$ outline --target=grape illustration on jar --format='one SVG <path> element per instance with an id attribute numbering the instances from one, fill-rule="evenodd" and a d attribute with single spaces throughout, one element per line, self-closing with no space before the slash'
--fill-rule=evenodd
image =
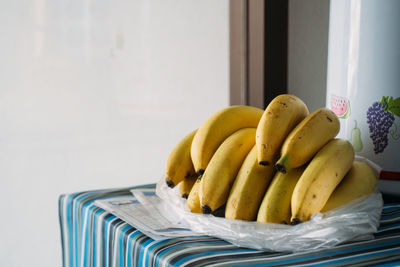
<path id="1" fill-rule="evenodd" d="M 369 127 L 370 137 L 372 141 L 374 146 L 374 151 L 376 155 L 383 152 L 387 146 L 389 141 L 388 134 L 392 135 L 392 138 L 396 140 L 400 137 L 397 131 L 397 126 L 395 123 L 395 116 L 400 117 L 400 97 L 395 99 L 392 97 L 382 97 L 382 100 L 379 102 L 374 102 L 368 109 L 366 114 L 367 116 L 367 122 Z M 393 125 L 394 129 L 391 129 Z"/>

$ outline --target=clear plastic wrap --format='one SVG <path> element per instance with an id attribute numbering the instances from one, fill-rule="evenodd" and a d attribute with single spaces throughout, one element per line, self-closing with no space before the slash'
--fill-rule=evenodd
<path id="1" fill-rule="evenodd" d="M 186 205 L 185 200 L 180 197 L 179 188 L 169 189 L 163 180 L 157 184 L 156 193 L 163 201 L 159 210 L 167 214 L 176 213 L 176 219 L 184 222 L 185 225 L 189 225 L 190 229 L 196 232 L 211 236 L 218 237 L 238 246 L 262 250 L 279 251 L 289 251 L 296 252 L 310 249 L 327 248 L 349 241 L 372 239 L 374 233 L 379 225 L 380 217 L 383 205 L 383 201 L 381 193 L 377 191 L 367 196 L 360 198 L 340 207 L 325 213 L 318 213 L 312 216 L 310 220 L 294 226 L 289 225 L 266 223 L 251 222 L 239 220 L 233 220 L 217 217 L 210 215 L 191 213 Z"/>
<path id="2" fill-rule="evenodd" d="M 178 215 L 179 219 L 184 221 L 193 231 L 207 235 L 218 237 L 238 246 L 263 250 L 280 251 L 301 251 L 309 249 L 328 248 L 347 241 L 371 239 L 378 226 L 383 203 L 382 197 L 379 192 L 375 192 L 365 197 L 356 200 L 339 208 L 323 213 L 316 214 L 308 221 L 294 226 L 279 224 L 250 222 L 239 220 L 233 220 L 217 217 L 210 215 L 191 213 L 187 207 L 184 199 L 179 196 L 179 190 L 171 189 L 166 186 L 164 182 L 157 183 L 157 195 L 163 200 L 162 204 L 161 211 L 171 215 L 172 210 Z"/>

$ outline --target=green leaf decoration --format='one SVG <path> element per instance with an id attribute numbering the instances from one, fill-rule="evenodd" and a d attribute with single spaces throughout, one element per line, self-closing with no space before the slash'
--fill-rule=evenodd
<path id="1" fill-rule="evenodd" d="M 390 97 L 386 106 L 387 106 L 387 111 L 388 111 L 397 116 L 400 117 L 400 97 L 393 99 L 393 97 Z"/>
<path id="2" fill-rule="evenodd" d="M 384 111 L 387 111 L 399 117 L 400 117 L 400 97 L 395 99 L 394 100 L 392 96 L 383 96 L 380 102 L 378 103 L 383 104 L 384 104 Z"/>

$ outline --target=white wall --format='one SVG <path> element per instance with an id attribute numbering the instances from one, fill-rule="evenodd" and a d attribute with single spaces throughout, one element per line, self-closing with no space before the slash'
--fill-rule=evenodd
<path id="1" fill-rule="evenodd" d="M 325 106 L 326 92 L 327 59 L 328 43 L 329 19 L 329 0 L 289 0 L 288 49 L 288 92 L 296 95 L 302 99 L 308 106 L 310 112 L 318 108 Z"/>
<path id="2" fill-rule="evenodd" d="M 48 0 L 22 1 L 9 1 L 0 8 L 0 203 L 2 217 L 0 221 L 0 266 L 59 266 L 61 262 L 57 202 L 59 194 L 86 190 L 154 183 L 163 175 L 165 160 L 173 146 L 187 133 L 201 124 L 210 114 L 229 104 L 228 76 L 229 64 L 228 1 L 162 0 L 119 1 L 93 0 L 52 1 Z"/>

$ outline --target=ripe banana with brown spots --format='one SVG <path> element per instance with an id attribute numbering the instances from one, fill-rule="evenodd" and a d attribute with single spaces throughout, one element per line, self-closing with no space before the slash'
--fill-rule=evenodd
<path id="1" fill-rule="evenodd" d="M 291 201 L 291 224 L 295 224 L 306 221 L 314 214 L 320 212 L 337 186 L 350 169 L 353 163 L 354 157 L 354 151 L 353 147 L 349 141 L 342 139 L 333 139 L 321 148 L 308 165 L 296 185 L 294 189 Z"/>
<path id="2" fill-rule="evenodd" d="M 257 219 L 258 222 L 269 223 L 280 223 L 289 224 L 291 216 L 291 200 L 293 191 L 297 183 L 305 168 L 306 167 L 300 167 L 298 168 L 292 169 L 286 174 L 279 172 L 276 173 L 271 182 L 263 199 L 258 212 Z"/>
<path id="3" fill-rule="evenodd" d="M 191 212 L 196 213 L 202 213 L 201 208 L 199 196 L 199 192 L 201 177 L 197 178 L 190 192 L 186 201 L 186 203 Z"/>
<path id="4" fill-rule="evenodd" d="M 180 193 L 182 198 L 186 198 L 187 199 L 192 188 L 198 177 L 198 175 L 196 174 L 194 175 L 189 177 L 185 177 L 179 184 Z"/>
<path id="5" fill-rule="evenodd" d="M 202 211 L 203 213 L 208 214 L 215 211 L 226 203 L 231 187 L 242 164 L 245 158 L 255 143 L 255 128 L 243 128 L 230 135 L 219 147 L 211 159 L 201 179 L 199 195 Z"/>
<path id="6" fill-rule="evenodd" d="M 196 174 L 192 161 L 190 152 L 193 139 L 197 131 L 195 130 L 188 134 L 182 139 L 178 143 L 169 154 L 166 165 L 166 174 L 165 181 L 169 187 L 175 187 L 179 183 L 186 178 L 191 177 Z"/>
<path id="7" fill-rule="evenodd" d="M 289 134 L 283 143 L 281 149 L 280 157 L 275 165 L 277 170 L 284 173 L 290 169 L 300 167 L 310 160 L 326 143 L 334 138 L 338 134 L 340 127 L 340 122 L 336 115 L 330 110 L 326 108 L 319 108 L 310 114 L 299 123 Z"/>
<path id="8" fill-rule="evenodd" d="M 255 107 L 240 105 L 232 106 L 220 110 L 207 119 L 199 128 L 193 140 L 191 151 L 191 155 L 194 166 L 197 173 L 203 174 L 208 164 L 215 152 L 226 138 L 238 130 L 244 128 L 256 128 L 263 113 L 263 110 Z"/>
<path id="9" fill-rule="evenodd" d="M 259 164 L 264 165 L 274 165 L 279 155 L 281 145 L 292 129 L 309 114 L 306 104 L 299 98 L 290 94 L 285 94 L 275 97 L 269 104 L 263 114 L 257 127 L 256 138 L 256 142 Z"/>
<path id="10" fill-rule="evenodd" d="M 358 161 L 354 161 L 352 166 L 350 170 L 343 179 L 334 191 L 321 211 L 321 212 L 325 212 L 333 209 L 348 203 L 356 199 L 367 195 L 371 193 L 375 190 L 377 183 L 377 179 L 372 168 L 365 163 Z"/>
<path id="11" fill-rule="evenodd" d="M 232 219 L 237 219 L 251 221 L 255 221 L 259 207 L 259 206 L 271 179 L 273 175 L 274 169 L 273 165 L 267 166 L 258 165 L 257 152 L 257 148 L 255 145 L 246 157 L 236 177 L 228 197 L 225 212 L 225 218 Z"/>

